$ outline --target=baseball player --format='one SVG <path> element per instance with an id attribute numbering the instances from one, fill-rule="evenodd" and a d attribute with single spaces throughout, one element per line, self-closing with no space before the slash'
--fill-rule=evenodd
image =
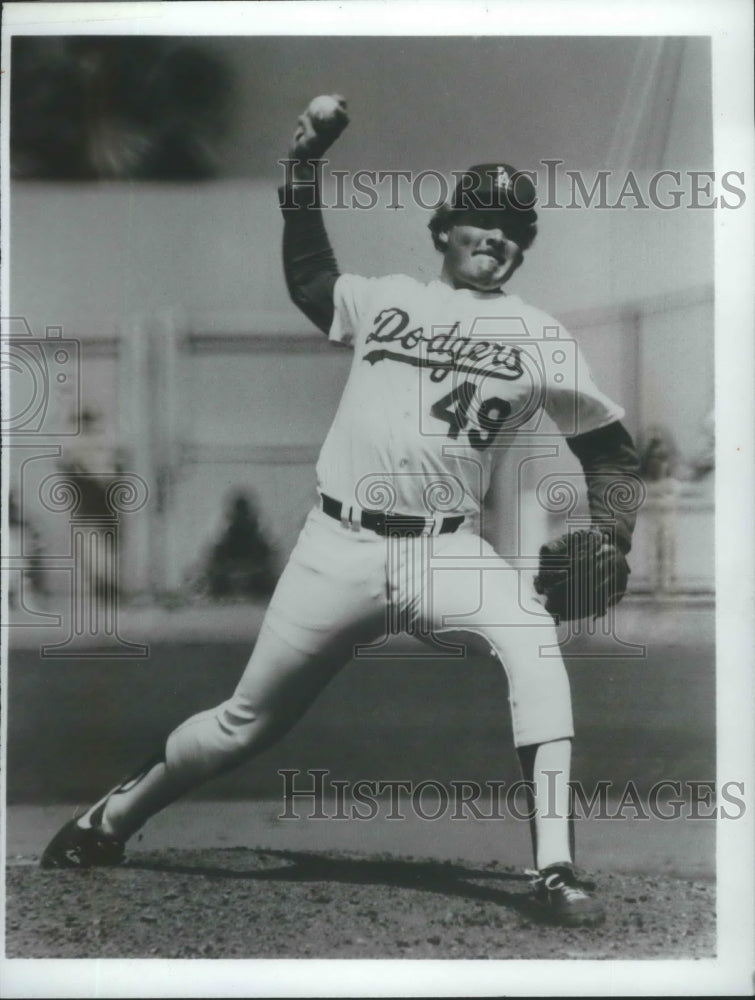
<path id="1" fill-rule="evenodd" d="M 585 471 L 593 527 L 582 533 L 578 558 L 599 569 L 604 590 L 594 612 L 600 614 L 620 596 L 627 576 L 618 572 L 630 543 L 635 515 L 611 506 L 606 475 L 614 485 L 637 472 L 636 451 L 621 422 L 624 411 L 596 388 L 578 350 L 567 364 L 541 332 L 559 328 L 556 320 L 503 290 L 536 237 L 535 189 L 507 163 L 485 164 L 462 175 L 451 200 L 434 214 L 429 229 L 442 261 L 439 279 L 426 284 L 404 275 L 370 278 L 340 273 L 324 227 L 313 161 L 321 157 L 348 122 L 344 100 L 336 97 L 314 105 L 300 118 L 290 153 L 293 170 L 279 193 L 284 219 L 283 252 L 285 276 L 292 300 L 333 342 L 353 350 L 352 369 L 317 465 L 319 501 L 309 515 L 272 598 L 250 661 L 230 699 L 187 720 L 169 735 L 159 754 L 57 833 L 42 856 L 43 867 L 85 867 L 117 864 L 123 859 L 125 842 L 155 813 L 199 783 L 252 757 L 283 735 L 305 711 L 322 688 L 353 655 L 355 644 L 373 642 L 397 628 L 441 642 L 457 642 L 495 654 L 507 676 L 514 741 L 530 794 L 537 899 L 548 918 L 568 926 L 595 925 L 605 917 L 602 905 L 579 884 L 574 872 L 568 789 L 573 728 L 569 683 L 562 659 L 551 654 L 558 641 L 553 619 L 540 602 L 531 583 L 480 536 L 480 509 L 495 466 L 516 432 L 528 433 L 545 410 L 562 430 Z M 561 549 L 545 549 L 538 587 L 553 612 L 564 571 Z M 554 343 L 565 357 L 563 336 Z"/>

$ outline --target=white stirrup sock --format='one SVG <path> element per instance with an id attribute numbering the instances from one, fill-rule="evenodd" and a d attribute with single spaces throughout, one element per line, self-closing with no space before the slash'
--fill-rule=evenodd
<path id="1" fill-rule="evenodd" d="M 519 748 L 519 755 L 524 779 L 531 785 L 533 814 L 532 812 L 531 826 L 536 868 L 540 870 L 552 864 L 573 862 L 570 828 L 570 805 L 571 801 L 569 787 L 571 759 L 571 739 L 567 738 Z"/>
<path id="2" fill-rule="evenodd" d="M 565 739 L 539 745 L 536 751 L 532 778 L 534 787 L 535 819 L 537 838 L 536 865 L 539 870 L 558 862 L 573 861 L 569 835 L 569 823 L 570 803 L 569 786 L 571 759 L 571 739 Z"/>

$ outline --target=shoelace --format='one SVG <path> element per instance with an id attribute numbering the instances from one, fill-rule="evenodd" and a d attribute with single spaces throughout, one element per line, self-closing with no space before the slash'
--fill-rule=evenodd
<path id="1" fill-rule="evenodd" d="M 544 886 L 549 891 L 560 891 L 566 900 L 570 902 L 589 898 L 587 893 L 577 886 L 566 882 L 557 874 L 553 874 L 549 876 L 544 876 L 537 870 L 525 869 L 524 874 L 530 876 L 533 880 L 534 887 Z"/>
<path id="2" fill-rule="evenodd" d="M 547 879 L 545 885 L 548 890 L 557 890 L 562 893 L 567 902 L 573 902 L 588 898 L 587 894 L 581 889 L 575 886 L 563 882 L 553 885 L 548 885 Z"/>

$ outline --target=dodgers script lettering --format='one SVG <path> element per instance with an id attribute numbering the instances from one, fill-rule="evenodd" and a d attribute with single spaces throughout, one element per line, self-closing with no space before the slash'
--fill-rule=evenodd
<path id="1" fill-rule="evenodd" d="M 416 355 L 384 350 L 369 351 L 363 358 L 372 364 L 385 360 L 397 361 L 432 369 L 431 378 L 439 383 L 452 370 L 476 374 L 484 361 L 486 375 L 511 381 L 522 377 L 521 350 L 517 347 L 484 340 L 472 339 L 459 336 L 459 325 L 458 321 L 443 333 L 427 334 L 423 326 L 410 327 L 410 317 L 406 311 L 397 307 L 390 307 L 380 311 L 375 318 L 373 328 L 366 338 L 367 343 L 374 342 L 394 344 L 409 352 L 421 345 L 421 351 Z"/>

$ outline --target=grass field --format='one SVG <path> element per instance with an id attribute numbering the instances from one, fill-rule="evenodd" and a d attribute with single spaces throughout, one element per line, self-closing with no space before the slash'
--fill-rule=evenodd
<path id="1" fill-rule="evenodd" d="M 277 797 L 281 790 L 280 768 L 327 768 L 335 779 L 517 780 L 519 770 L 512 748 L 505 678 L 502 669 L 491 658 L 471 657 L 461 660 L 404 657 L 353 661 L 341 672 L 290 734 L 258 759 L 206 785 L 198 795 L 225 799 Z M 8 663 L 8 803 L 86 802 L 160 748 L 167 732 L 189 715 L 228 697 L 247 659 L 251 643 L 205 640 L 152 642 L 147 660 L 41 659 L 33 648 L 12 650 Z M 578 640 L 567 661 L 571 681 L 576 727 L 573 774 L 588 788 L 604 780 L 620 786 L 631 779 L 642 790 L 661 779 L 706 781 L 715 779 L 715 681 L 712 608 L 676 611 L 675 623 L 652 611 L 624 621 L 629 639 L 646 644 L 645 657 L 616 657 L 616 647 L 600 635 Z"/>

